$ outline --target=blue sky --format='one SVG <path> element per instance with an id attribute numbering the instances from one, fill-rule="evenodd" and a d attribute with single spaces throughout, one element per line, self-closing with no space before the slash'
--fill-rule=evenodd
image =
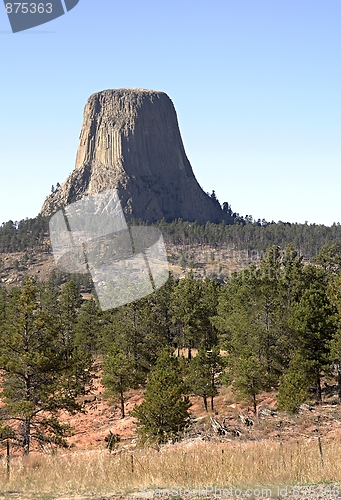
<path id="1" fill-rule="evenodd" d="M 62 183 L 73 169 L 85 102 L 92 93 L 108 88 L 135 87 L 165 91 L 174 102 L 186 151 L 198 181 L 205 191 L 215 190 L 219 200 L 230 202 L 235 211 L 267 220 L 332 224 L 341 220 L 341 0 L 212 0 L 208 1 L 176 0 L 80 0 L 79 4 L 67 14 L 47 24 L 22 33 L 12 34 L 5 10 L 0 6 L 1 77 L 0 82 L 0 155 L 1 177 L 0 222 L 36 216 L 52 184 Z"/>

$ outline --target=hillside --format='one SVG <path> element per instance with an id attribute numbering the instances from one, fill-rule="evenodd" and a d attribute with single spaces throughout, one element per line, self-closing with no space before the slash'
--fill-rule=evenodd
<path id="1" fill-rule="evenodd" d="M 278 411 L 275 392 L 264 392 L 259 395 L 259 417 L 255 418 L 247 404 L 238 403 L 230 388 L 222 387 L 215 399 L 215 412 L 205 412 L 202 399 L 192 395 L 190 412 L 194 423 L 187 437 L 190 442 L 194 440 L 223 442 L 233 440 L 238 442 L 267 440 L 272 441 L 294 441 L 301 438 L 314 439 L 317 435 L 324 438 L 341 439 L 341 409 L 335 397 L 335 389 L 327 384 L 323 390 L 324 402 L 320 407 L 313 404 L 303 405 L 298 415 L 292 417 L 285 412 Z M 136 426 L 136 420 L 129 415 L 132 409 L 143 401 L 143 390 L 130 390 L 127 395 L 125 404 L 127 415 L 123 420 L 120 415 L 120 410 L 118 405 L 103 397 L 104 387 L 97 381 L 94 389 L 90 395 L 84 397 L 86 414 L 73 417 L 66 416 L 64 421 L 74 427 L 74 436 L 69 439 L 69 444 L 79 449 L 101 449 L 106 446 L 105 438 L 109 435 L 109 431 L 121 438 L 117 448 L 135 449 L 137 443 Z M 211 415 L 221 423 L 226 422 L 226 427 L 231 430 L 225 436 L 219 436 L 213 429 L 210 423 Z M 253 425 L 249 427 L 243 423 L 239 416 L 241 414 L 252 419 Z M 240 432 L 239 436 L 234 435 L 232 429 Z"/>
<path id="2" fill-rule="evenodd" d="M 272 223 L 257 221 L 251 222 L 239 216 L 233 225 L 207 223 L 203 225 L 177 220 L 170 223 L 161 220 L 156 225 L 162 232 L 166 245 L 170 269 L 177 277 L 192 269 L 197 277 L 212 277 L 216 279 L 223 280 L 233 272 L 246 267 L 252 263 L 258 265 L 267 248 L 276 244 L 283 250 L 290 242 L 298 252 L 307 262 L 316 255 L 325 244 L 329 245 L 336 244 L 341 246 L 341 227 L 338 223 L 330 227 L 322 225 L 308 224 Z M 39 216 L 34 219 L 27 219 L 14 224 L 11 220 L 0 227 L 0 282 L 7 285 L 21 282 L 26 275 L 35 275 L 40 280 L 45 280 L 55 268 L 49 237 L 48 222 L 49 218 Z M 78 279 L 88 287 L 88 282 L 78 275 Z"/>
<path id="3" fill-rule="evenodd" d="M 287 481 L 334 481 L 337 473 L 333 463 L 338 455 L 341 421 L 339 371 L 339 324 L 341 313 L 340 250 L 334 243 L 338 242 L 339 227 L 238 222 L 233 225 L 208 223 L 204 226 L 182 221 L 158 223 L 166 242 L 169 265 L 175 277 L 152 295 L 112 310 L 101 311 L 95 301 L 88 301 L 94 291 L 88 275 L 66 275 L 55 269 L 47 227 L 48 219 L 39 218 L 18 223 L 7 223 L 0 229 L 1 267 L 0 307 L 2 340 L 0 354 L 3 380 L 0 413 L 11 425 L 11 435 L 2 430 L 3 441 L 10 436 L 15 474 L 10 482 L 0 475 L 0 485 L 19 491 L 29 491 L 20 471 L 29 471 L 30 491 L 64 492 L 66 483 L 70 492 L 132 493 L 141 485 L 155 488 L 154 477 L 162 477 L 164 487 L 171 484 L 168 477 L 169 463 L 178 469 L 183 485 L 201 484 L 206 469 L 205 456 L 211 452 L 211 463 L 222 464 L 228 473 L 228 480 L 272 483 Z M 181 398 L 188 396 L 191 404 L 184 429 L 179 437 L 178 423 L 174 428 L 176 444 L 167 441 L 141 448 L 141 437 L 131 412 L 147 399 L 148 385 L 165 349 L 178 365 L 175 384 L 185 383 Z M 40 408 L 40 384 L 33 386 L 38 395 L 20 392 L 27 362 L 37 378 L 43 377 L 47 410 L 32 416 L 32 432 L 31 457 L 21 457 L 25 427 L 15 424 L 16 412 L 26 411 L 25 401 Z M 46 433 L 45 413 L 54 416 L 53 427 L 57 433 L 65 426 L 73 427 L 73 434 L 67 438 L 65 451 L 57 451 L 53 434 Z M 64 376 L 76 396 L 74 411 L 67 411 L 70 399 L 53 414 L 54 399 L 64 394 Z M 292 238 L 307 250 L 308 258 L 304 259 L 288 244 Z M 103 480 L 109 469 L 115 474 L 109 486 Z M 55 361 L 41 372 L 40 359 L 48 364 L 52 353 Z M 215 467 L 209 475 L 219 481 L 221 468 Z M 110 454 L 106 446 L 113 435 L 117 441 Z M 196 462 L 185 467 L 184 460 L 188 453 Z M 38 287 L 31 279 L 21 286 L 25 276 L 37 277 Z M 47 481 L 43 473 L 47 466 L 51 473 Z M 95 477 L 91 474 L 90 467 L 100 471 Z M 269 242 L 278 244 L 263 252 Z M 333 242 L 334 246 L 324 246 L 325 241 Z M 15 377 L 21 382 L 12 386 Z M 242 468 L 233 469 L 235 462 Z"/>

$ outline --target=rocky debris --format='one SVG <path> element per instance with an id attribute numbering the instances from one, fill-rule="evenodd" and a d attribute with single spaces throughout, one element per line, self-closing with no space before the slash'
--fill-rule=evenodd
<path id="1" fill-rule="evenodd" d="M 226 436 L 230 433 L 231 433 L 233 437 L 240 437 L 241 433 L 239 429 L 235 428 L 229 428 L 224 425 L 220 424 L 219 421 L 212 417 L 210 419 L 212 429 L 220 436 Z"/>
<path id="2" fill-rule="evenodd" d="M 299 412 L 314 411 L 314 407 L 310 405 L 306 404 L 301 404 L 299 408 Z"/>
<path id="3" fill-rule="evenodd" d="M 260 406 L 258 409 L 258 416 L 259 418 L 274 417 L 277 413 L 275 409 L 265 406 Z"/>
<path id="4" fill-rule="evenodd" d="M 85 106 L 83 126 L 81 131 L 75 169 L 65 182 L 46 198 L 41 211 L 42 215 L 48 216 L 64 206 L 89 195 L 112 189 L 117 189 L 122 206 L 127 218 L 152 221 L 163 219 L 172 220 L 179 218 L 200 223 L 211 222 L 231 221 L 222 211 L 218 202 L 207 195 L 198 184 L 186 155 L 179 129 L 175 108 L 167 94 L 158 91 L 137 89 L 118 89 L 102 91 L 92 95 Z"/>
<path id="5" fill-rule="evenodd" d="M 242 424 L 246 426 L 247 427 L 252 427 L 254 425 L 254 421 L 251 418 L 240 413 L 239 414 L 239 418 Z"/>

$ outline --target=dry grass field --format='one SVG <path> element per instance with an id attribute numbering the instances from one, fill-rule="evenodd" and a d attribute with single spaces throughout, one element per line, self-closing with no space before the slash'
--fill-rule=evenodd
<path id="1" fill-rule="evenodd" d="M 289 485 L 322 485 L 339 483 L 341 476 L 341 444 L 339 440 L 322 440 L 322 458 L 317 438 L 307 440 L 280 442 L 263 441 L 253 442 L 205 442 L 198 440 L 163 446 L 159 451 L 151 448 L 130 450 L 120 449 L 110 454 L 107 450 L 95 450 L 41 455 L 33 454 L 28 457 L 16 457 L 11 459 L 11 475 L 7 477 L 5 456 L 0 461 L 0 489 L 2 494 L 17 498 L 54 498 L 60 495 L 70 499 L 74 495 L 104 495 L 108 494 L 121 496 L 141 490 L 155 489 L 186 488 L 190 489 L 212 485 L 218 488 L 256 488 L 271 487 L 274 492 L 275 487 Z"/>

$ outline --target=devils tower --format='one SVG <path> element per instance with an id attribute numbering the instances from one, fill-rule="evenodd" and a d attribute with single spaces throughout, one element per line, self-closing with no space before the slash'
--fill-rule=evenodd
<path id="1" fill-rule="evenodd" d="M 201 224 L 208 221 L 219 222 L 224 219 L 224 215 L 218 204 L 203 191 L 197 181 L 185 152 L 179 129 L 175 108 L 169 97 L 163 92 L 138 89 L 117 89 L 102 91 L 94 94 L 89 98 L 84 111 L 84 118 L 74 170 L 63 184 L 53 193 L 46 198 L 41 211 L 41 215 L 50 215 L 62 207 L 80 199 L 85 196 L 116 188 L 127 219 L 155 221 L 164 217 L 168 221 L 180 218 L 189 221 L 197 221 Z"/>

